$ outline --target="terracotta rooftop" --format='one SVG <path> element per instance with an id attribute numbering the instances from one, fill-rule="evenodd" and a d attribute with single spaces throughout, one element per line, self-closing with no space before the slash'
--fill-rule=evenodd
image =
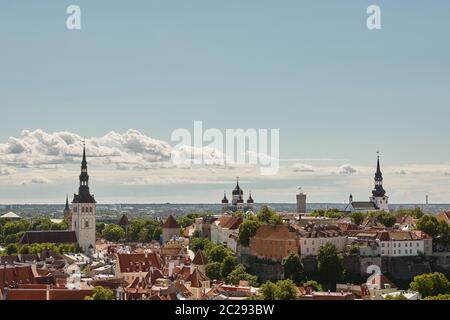
<path id="1" fill-rule="evenodd" d="M 190 286 L 194 288 L 201 288 L 202 286 L 202 282 L 204 281 L 208 281 L 209 279 L 202 273 L 201 273 L 196 267 L 193 272 L 185 279 L 186 282 L 190 282 Z"/>
<path id="2" fill-rule="evenodd" d="M 339 227 L 334 225 L 320 225 L 310 224 L 305 227 L 303 232 L 301 232 L 301 237 L 306 238 L 328 238 L 339 237 L 343 236 L 343 234 Z"/>
<path id="3" fill-rule="evenodd" d="M 123 215 L 120 219 L 118 223 L 119 226 L 126 226 L 130 224 L 128 217 L 124 214 Z"/>
<path id="4" fill-rule="evenodd" d="M 208 260 L 206 256 L 204 254 L 202 250 L 198 250 L 198 251 L 195 256 L 192 262 L 193 264 L 198 265 L 206 265 L 208 264 Z"/>
<path id="5" fill-rule="evenodd" d="M 295 232 L 291 232 L 288 225 L 283 224 L 281 225 L 264 225 L 260 227 L 257 231 L 256 236 L 255 234 L 254 239 L 275 240 L 286 240 L 295 239 L 297 238 L 297 234 Z"/>
<path id="6" fill-rule="evenodd" d="M 170 215 L 162 226 L 162 228 L 169 229 L 176 229 L 180 228 L 180 227 L 175 218 L 171 215 Z"/>
<path id="7" fill-rule="evenodd" d="M 139 254 L 133 253 L 135 254 L 117 254 L 118 259 L 118 263 L 120 267 L 120 270 L 122 273 L 127 272 L 146 272 L 150 271 L 152 267 L 159 269 L 161 268 L 161 262 L 158 256 L 154 253 L 143 254 Z"/>
<path id="8" fill-rule="evenodd" d="M 243 220 L 243 217 L 239 216 L 221 216 L 216 222 L 216 224 L 223 228 L 226 228 L 231 230 L 235 230 L 239 228 L 240 224 L 242 224 Z"/>

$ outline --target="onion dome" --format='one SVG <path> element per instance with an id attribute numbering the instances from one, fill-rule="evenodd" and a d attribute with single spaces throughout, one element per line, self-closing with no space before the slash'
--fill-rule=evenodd
<path id="1" fill-rule="evenodd" d="M 237 177 L 237 184 L 235 188 L 232 193 L 234 197 L 236 195 L 242 196 L 243 194 L 243 190 L 240 188 L 239 183 L 239 177 Z"/>
<path id="2" fill-rule="evenodd" d="M 229 203 L 229 202 L 226 196 L 226 194 L 224 191 L 224 198 L 222 200 L 223 205 L 224 204 Z"/>
<path id="3" fill-rule="evenodd" d="M 247 201 L 247 203 L 254 203 L 254 201 L 251 194 L 251 190 L 250 192 L 249 197 Z"/>

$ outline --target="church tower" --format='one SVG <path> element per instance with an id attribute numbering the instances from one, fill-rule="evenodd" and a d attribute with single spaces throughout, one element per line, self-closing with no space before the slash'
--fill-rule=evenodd
<path id="1" fill-rule="evenodd" d="M 372 192 L 372 196 L 370 197 L 370 201 L 374 203 L 379 209 L 380 211 L 384 211 L 389 212 L 388 200 L 389 196 L 386 196 L 386 192 L 383 187 L 383 180 L 382 173 L 380 169 L 380 164 L 379 153 L 377 156 L 377 169 L 375 174 L 374 183 L 375 181 L 375 186 Z"/>
<path id="2" fill-rule="evenodd" d="M 72 202 L 72 230 L 76 232 L 78 243 L 85 253 L 92 253 L 95 251 L 96 235 L 96 202 L 94 196 L 90 194 L 89 185 L 89 177 L 87 169 L 86 152 L 85 144 L 83 150 L 83 157 L 81 165 L 81 173 L 79 177 L 80 185 L 78 194 L 74 194 L 74 198 Z"/>
<path id="3" fill-rule="evenodd" d="M 72 230 L 72 213 L 69 204 L 68 196 L 66 196 L 66 201 L 65 208 L 63 212 L 64 222 L 68 223 L 69 228 L 67 229 Z"/>

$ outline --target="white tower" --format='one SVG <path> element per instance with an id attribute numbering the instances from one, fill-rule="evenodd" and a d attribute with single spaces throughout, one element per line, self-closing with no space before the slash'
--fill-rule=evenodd
<path id="1" fill-rule="evenodd" d="M 386 192 L 383 187 L 383 180 L 382 173 L 380 169 L 380 166 L 379 155 L 378 153 L 377 160 L 377 170 L 375 174 L 375 179 L 374 177 L 375 185 L 374 189 L 372 192 L 372 196 L 370 197 L 370 201 L 374 203 L 379 209 L 379 210 L 389 212 L 389 208 L 388 201 L 389 197 L 387 195 L 386 197 Z"/>
<path id="2" fill-rule="evenodd" d="M 79 192 L 78 194 L 74 194 L 74 198 L 72 204 L 72 228 L 75 232 L 80 246 L 85 253 L 92 254 L 95 252 L 96 236 L 96 202 L 94 196 L 90 194 L 89 185 L 89 176 L 87 170 L 87 165 L 85 147 L 84 145 L 83 152 L 83 158 L 81 168 Z"/>

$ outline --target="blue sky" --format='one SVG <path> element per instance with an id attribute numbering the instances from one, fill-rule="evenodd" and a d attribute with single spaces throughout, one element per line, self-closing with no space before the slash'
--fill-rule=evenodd
<path id="1" fill-rule="evenodd" d="M 446 173 L 450 163 L 450 150 L 446 143 L 450 138 L 448 122 L 450 115 L 450 44 L 447 39 L 450 28 L 450 3 L 446 1 L 270 1 L 266 0 L 228 1 L 195 0 L 185 1 L 44 1 L 37 2 L 11 1 L 0 4 L 0 34 L 2 53 L 0 61 L 0 105 L 3 120 L 0 129 L 0 143 L 7 143 L 9 137 L 20 137 L 22 130 L 42 130 L 49 133 L 64 131 L 87 137 L 101 137 L 113 130 L 122 133 L 132 128 L 149 137 L 170 142 L 170 135 L 175 128 L 192 128 L 194 120 L 202 120 L 208 128 L 280 128 L 280 158 L 337 159 L 332 163 L 324 161 L 308 162 L 313 166 L 339 167 L 345 164 L 370 168 L 374 165 L 375 150 L 381 149 L 384 164 L 400 172 L 402 166 L 425 166 Z M 352 180 L 362 178 L 367 184 L 367 189 L 352 191 L 365 197 L 373 183 L 368 172 L 363 178 L 356 174 L 333 188 L 335 177 L 319 183 L 321 178 L 311 176 L 309 187 L 316 201 L 337 201 L 346 197 L 348 190 L 359 186 Z M 279 185 L 280 190 L 263 191 L 267 181 L 249 178 L 267 201 L 286 201 L 294 197 L 283 192 L 308 179 L 299 176 L 297 181 L 283 184 L 283 178 L 271 185 Z M 71 3 L 81 6 L 82 31 L 70 31 L 65 28 L 66 9 Z M 380 5 L 382 12 L 382 30 L 370 31 L 366 28 L 366 7 L 371 4 Z M 442 175 L 437 179 L 427 176 L 439 201 L 450 200 L 449 176 Z M 21 184 L 16 191 L 10 191 L 5 201 L 22 201 L 23 193 L 35 200 L 34 189 Z M 219 187 L 198 184 L 198 194 L 181 196 L 180 201 L 208 194 L 207 199 L 212 202 Z M 408 191 L 398 191 L 397 202 L 413 201 L 427 190 L 417 187 Z M 166 200 L 167 194 L 146 198 L 152 187 L 142 189 L 142 201 Z M 49 202 L 57 197 L 58 183 L 47 185 Z M 34 169 L 20 170 L 15 174 L 30 175 Z M 410 181 L 423 181 L 423 173 Z M 140 194 L 135 190 L 127 189 L 126 194 Z M 407 181 L 397 183 L 412 188 Z M 322 190 L 327 184 L 332 189 Z"/>

